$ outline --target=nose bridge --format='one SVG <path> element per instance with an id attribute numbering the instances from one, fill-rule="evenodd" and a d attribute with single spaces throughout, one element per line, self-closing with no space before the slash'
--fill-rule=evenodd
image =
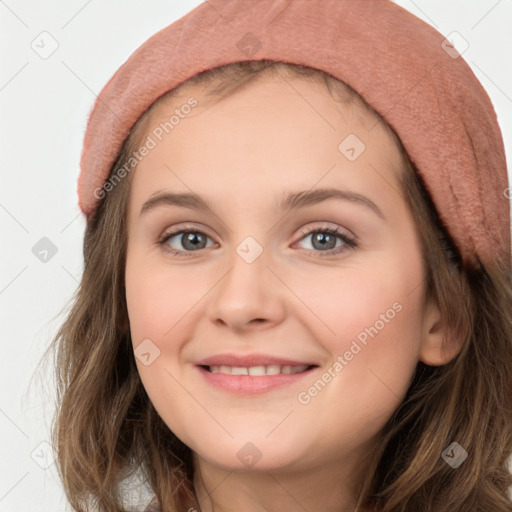
<path id="1" fill-rule="evenodd" d="M 283 311 L 283 306 L 280 302 L 282 297 L 278 289 L 279 283 L 267 266 L 271 266 L 272 252 L 259 243 L 253 235 L 246 235 L 225 260 L 229 268 L 223 275 L 211 297 L 209 308 L 209 315 L 212 322 L 222 320 L 225 324 L 240 328 L 254 320 L 265 320 L 275 322 Z"/>

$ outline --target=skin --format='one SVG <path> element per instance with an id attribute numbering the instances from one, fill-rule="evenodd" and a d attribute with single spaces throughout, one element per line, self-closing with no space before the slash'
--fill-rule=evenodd
<path id="1" fill-rule="evenodd" d="M 446 364 L 462 348 L 451 340 L 441 350 L 444 327 L 437 306 L 423 303 L 425 269 L 417 229 L 399 188 L 400 158 L 391 136 L 360 105 L 335 102 L 324 85 L 297 78 L 282 79 L 264 76 L 214 105 L 209 105 L 198 87 L 187 87 L 179 98 L 158 104 L 151 114 L 144 138 L 192 95 L 200 104 L 139 163 L 133 178 L 128 211 L 128 242 L 126 268 L 126 297 L 134 349 L 148 337 L 161 353 L 147 366 L 137 359 L 138 372 L 151 401 L 166 424 L 194 452 L 194 485 L 203 511 L 283 511 L 353 512 L 369 455 L 378 447 L 381 429 L 404 398 L 419 360 L 432 365 Z M 194 364 L 204 357 L 227 352 L 245 353 L 260 352 L 318 364 L 320 368 L 297 383 L 254 396 L 235 396 L 207 385 Z M 395 302 L 403 306 L 324 388 L 306 404 L 298 402 L 298 393 L 311 387 L 367 326 L 372 326 Z M 287 213 L 276 206 L 284 193 L 327 187 L 360 193 L 378 205 L 385 220 L 361 203 L 332 199 Z M 199 211 L 165 204 L 140 215 L 141 207 L 153 193 L 164 191 L 195 193 L 211 202 L 212 211 Z M 162 236 L 178 228 L 198 230 L 207 235 L 200 249 L 188 249 L 189 257 L 171 255 L 158 242 Z M 311 232 L 327 226 L 358 237 L 358 248 L 351 248 L 336 238 L 337 254 L 325 255 L 320 245 L 313 245 Z M 338 150 L 339 143 L 353 132 L 367 147 L 353 163 Z M 248 235 L 254 238 L 264 250 L 250 265 L 235 250 Z M 258 448 L 261 458 L 252 467 L 243 464 L 236 454 L 248 441 Z M 180 234 L 167 241 L 166 246 L 186 252 Z"/>

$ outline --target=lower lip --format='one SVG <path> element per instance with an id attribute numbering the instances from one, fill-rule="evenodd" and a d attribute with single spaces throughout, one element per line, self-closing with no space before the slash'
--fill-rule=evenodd
<path id="1" fill-rule="evenodd" d="M 244 375 L 233 375 L 222 373 L 213 373 L 200 366 L 195 366 L 207 381 L 211 385 L 229 392 L 241 394 L 260 394 L 274 389 L 283 387 L 298 382 L 306 376 L 310 374 L 319 367 L 314 367 L 300 373 L 294 374 L 285 374 L 258 376 Z"/>

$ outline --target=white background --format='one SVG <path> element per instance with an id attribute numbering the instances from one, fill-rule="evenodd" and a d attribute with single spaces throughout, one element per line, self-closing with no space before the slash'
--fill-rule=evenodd
<path id="1" fill-rule="evenodd" d="M 85 221 L 77 206 L 76 185 L 81 147 L 88 114 L 96 96 L 112 75 L 137 47 L 153 34 L 200 4 L 201 0 L 75 0 L 31 1 L 0 0 L 0 101 L 1 105 L 0 164 L 0 214 L 2 245 L 0 268 L 0 286 L 2 353 L 0 360 L 2 380 L 0 400 L 1 463 L 0 478 L 0 512 L 57 512 L 68 510 L 54 463 L 45 469 L 40 466 L 51 461 L 51 452 L 46 445 L 53 408 L 53 385 L 51 374 L 34 375 L 35 366 L 64 317 L 64 310 L 77 286 L 82 272 L 82 243 Z M 401 5 L 446 35 L 457 30 L 470 44 L 463 56 L 488 92 L 495 107 L 504 136 L 508 163 L 512 156 L 512 0 L 473 0 L 464 2 L 441 0 L 397 0 Z M 49 32 L 59 45 L 48 59 L 42 59 L 30 46 L 43 30 Z M 32 247 L 43 237 L 48 237 L 58 249 L 56 255 L 44 264 L 32 252 Z"/>

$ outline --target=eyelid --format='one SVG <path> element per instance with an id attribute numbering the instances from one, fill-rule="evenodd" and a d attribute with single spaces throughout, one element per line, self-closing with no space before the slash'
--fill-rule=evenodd
<path id="1" fill-rule="evenodd" d="M 215 241 L 213 236 L 209 234 L 209 230 L 202 225 L 197 225 L 183 224 L 185 225 L 178 224 L 172 228 L 164 230 L 156 242 L 160 245 L 164 245 L 169 239 L 174 237 L 185 232 L 197 232 L 205 235 L 212 240 L 218 246 L 219 244 Z M 179 251 L 182 252 L 187 252 L 192 253 L 195 251 Z M 168 249 L 171 251 L 174 249 L 170 248 Z"/>
<path id="2" fill-rule="evenodd" d="M 353 233 L 337 225 L 332 225 L 324 222 L 324 223 L 320 225 L 315 227 L 311 227 L 301 228 L 299 235 L 298 242 L 306 236 L 310 235 L 316 232 L 329 232 L 334 233 L 338 236 L 343 236 L 356 242 L 359 240 Z"/>
<path id="3" fill-rule="evenodd" d="M 182 232 L 198 232 L 202 233 L 206 235 L 212 239 L 214 238 L 209 232 L 208 228 L 201 224 L 189 224 L 185 223 L 183 224 L 179 223 L 171 228 L 166 228 L 159 237 L 159 242 L 170 236 L 176 235 Z"/>

